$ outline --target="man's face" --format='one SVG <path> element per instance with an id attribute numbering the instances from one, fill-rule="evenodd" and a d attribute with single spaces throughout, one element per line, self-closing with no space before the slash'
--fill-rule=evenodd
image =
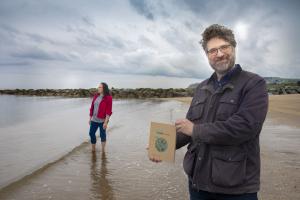
<path id="1" fill-rule="evenodd" d="M 208 58 L 210 64 L 217 74 L 222 75 L 226 74 L 234 65 L 235 63 L 235 48 L 228 42 L 220 38 L 213 38 L 208 41 L 206 54 Z"/>

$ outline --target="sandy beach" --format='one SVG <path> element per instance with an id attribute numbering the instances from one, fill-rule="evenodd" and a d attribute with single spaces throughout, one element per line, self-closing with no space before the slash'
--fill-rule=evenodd
<path id="1" fill-rule="evenodd" d="M 143 127 L 146 120 L 151 120 L 157 113 L 155 112 L 146 117 L 135 118 L 135 123 L 140 125 L 136 127 L 130 127 L 121 124 L 112 129 L 106 153 L 98 151 L 92 155 L 87 141 L 60 159 L 48 165 L 28 176 L 0 190 L 0 199 L 123 199 L 188 199 L 187 180 L 182 168 L 182 161 L 186 148 L 182 148 L 176 152 L 176 160 L 174 164 L 165 163 L 157 164 L 149 162 L 145 148 L 147 141 L 147 127 Z M 277 96 L 269 97 L 270 102 L 268 115 L 261 136 L 262 173 L 261 180 L 261 190 L 259 194 L 261 200 L 283 200 L 300 199 L 300 95 L 285 95 Z M 174 98 L 166 100 L 183 102 L 179 116 L 186 111 L 192 98 Z M 128 116 L 133 117 L 134 113 Z"/>

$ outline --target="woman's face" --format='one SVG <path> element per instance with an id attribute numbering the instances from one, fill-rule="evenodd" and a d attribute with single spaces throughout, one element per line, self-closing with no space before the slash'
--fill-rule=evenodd
<path id="1" fill-rule="evenodd" d="M 98 92 L 99 94 L 103 94 L 103 85 L 101 84 L 99 84 L 98 88 Z"/>

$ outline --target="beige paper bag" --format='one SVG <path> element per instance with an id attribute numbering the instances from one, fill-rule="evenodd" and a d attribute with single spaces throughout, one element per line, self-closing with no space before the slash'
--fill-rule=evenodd
<path id="1" fill-rule="evenodd" d="M 165 161 L 174 162 L 175 158 L 176 138 L 176 130 L 175 125 L 167 124 L 163 123 L 151 122 L 150 132 L 149 143 L 149 149 L 148 154 L 149 152 L 149 157 L 152 157 L 161 160 Z"/>

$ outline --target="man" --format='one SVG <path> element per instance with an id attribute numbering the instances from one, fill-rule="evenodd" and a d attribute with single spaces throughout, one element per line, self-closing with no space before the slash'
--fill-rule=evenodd
<path id="1" fill-rule="evenodd" d="M 253 73 L 242 70 L 241 66 L 235 63 L 235 52 L 236 42 L 232 30 L 220 25 L 215 24 L 208 27 L 202 34 L 203 38 L 201 43 L 211 66 L 215 71 L 210 78 L 199 84 L 195 91 L 186 119 L 177 120 L 175 124 L 177 132 L 177 138 L 176 147 L 177 149 L 188 144 L 188 149 L 184 159 L 183 167 L 188 176 L 189 184 L 190 199 L 208 200 L 209 199 L 222 200 L 226 199 L 235 200 L 256 200 L 258 191 L 260 186 L 260 159 L 259 136 L 264 121 L 266 116 L 268 104 L 268 96 L 264 79 Z"/>

